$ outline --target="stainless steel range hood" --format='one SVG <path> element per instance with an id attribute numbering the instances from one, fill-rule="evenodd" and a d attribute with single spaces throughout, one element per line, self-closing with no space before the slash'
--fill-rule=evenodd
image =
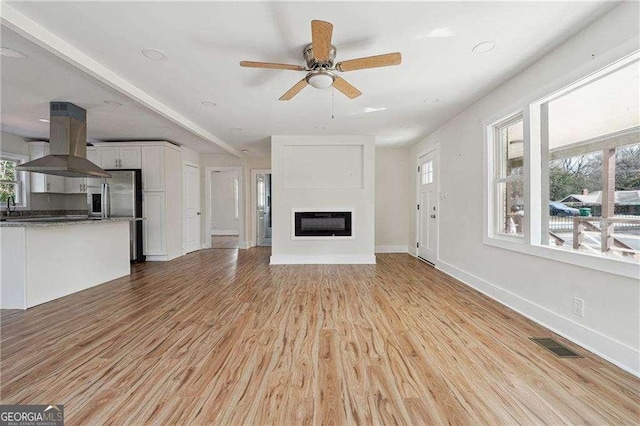
<path id="1" fill-rule="evenodd" d="M 93 163 L 86 159 L 86 110 L 68 102 L 50 102 L 50 155 L 19 165 L 17 170 L 70 177 L 111 177 L 111 175 Z"/>

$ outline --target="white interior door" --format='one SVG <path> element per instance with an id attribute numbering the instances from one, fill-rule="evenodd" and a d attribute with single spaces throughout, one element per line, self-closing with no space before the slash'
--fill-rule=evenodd
<path id="1" fill-rule="evenodd" d="M 256 177 L 256 185 L 257 204 L 256 202 L 257 209 L 256 214 L 257 224 L 257 245 L 262 245 L 266 236 L 265 215 L 266 215 L 265 206 L 265 174 L 257 174 Z"/>
<path id="2" fill-rule="evenodd" d="M 186 165 L 184 170 L 185 190 L 185 253 L 189 253 L 200 249 L 200 189 L 199 168 L 191 165 Z"/>
<path id="3" fill-rule="evenodd" d="M 438 220 L 437 203 L 438 199 L 437 180 L 437 151 L 432 151 L 419 159 L 419 222 L 418 249 L 418 256 L 431 263 L 435 264 L 437 258 L 438 224 Z"/>

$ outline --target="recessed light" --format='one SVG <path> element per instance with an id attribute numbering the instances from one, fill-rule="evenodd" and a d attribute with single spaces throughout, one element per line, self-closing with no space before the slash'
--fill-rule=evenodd
<path id="1" fill-rule="evenodd" d="M 473 47 L 472 51 L 475 53 L 485 53 L 495 48 L 497 44 L 495 41 L 485 41 L 480 43 Z"/>
<path id="2" fill-rule="evenodd" d="M 439 98 L 431 97 L 430 98 L 426 98 L 424 101 L 425 104 L 434 104 L 438 102 L 439 102 L 440 99 Z"/>
<path id="3" fill-rule="evenodd" d="M 407 129 L 413 127 L 409 124 L 403 124 L 399 126 L 400 128 Z"/>
<path id="4" fill-rule="evenodd" d="M 235 132 L 239 132 L 243 130 L 242 128 L 234 127 L 233 126 L 230 130 Z"/>
<path id="5" fill-rule="evenodd" d="M 440 28 L 436 28 L 431 30 L 426 36 L 426 37 L 431 38 L 445 38 L 452 37 L 456 35 L 455 31 L 448 27 L 442 27 Z"/>
<path id="6" fill-rule="evenodd" d="M 148 48 L 142 50 L 142 54 L 149 59 L 157 61 L 162 61 L 166 59 L 166 55 L 161 51 L 156 49 Z"/>
<path id="7" fill-rule="evenodd" d="M 327 126 L 322 125 L 318 125 L 314 127 L 315 129 L 320 130 L 326 130 L 327 128 Z"/>
<path id="8" fill-rule="evenodd" d="M 245 153 L 249 153 L 249 150 L 244 149 L 242 150 L 241 151 L 241 152 L 247 154 Z"/>
<path id="9" fill-rule="evenodd" d="M 39 118 L 38 121 L 45 123 L 49 123 L 50 121 L 49 119 L 43 118 Z"/>
<path id="10" fill-rule="evenodd" d="M 6 47 L 0 47 L 0 55 L 8 58 L 21 59 L 26 59 L 29 57 L 25 54 L 17 50 Z"/>
<path id="11" fill-rule="evenodd" d="M 212 101 L 206 100 L 207 101 L 202 101 L 201 104 L 202 105 L 206 107 L 216 107 L 217 105 L 218 104 Z"/>
<path id="12" fill-rule="evenodd" d="M 119 107 L 123 106 L 123 104 L 119 102 L 111 100 L 106 100 L 108 101 L 104 101 L 104 104 L 111 106 L 115 106 Z"/>

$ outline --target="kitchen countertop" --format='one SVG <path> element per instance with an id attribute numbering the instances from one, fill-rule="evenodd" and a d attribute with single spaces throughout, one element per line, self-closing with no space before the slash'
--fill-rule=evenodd
<path id="1" fill-rule="evenodd" d="M 0 222 L 0 227 L 41 227 L 64 226 L 82 224 L 98 224 L 134 221 L 143 220 L 140 218 L 126 217 L 95 218 L 84 216 L 64 216 L 60 217 L 30 217 L 26 218 L 22 217 L 8 218 L 3 218 Z"/>

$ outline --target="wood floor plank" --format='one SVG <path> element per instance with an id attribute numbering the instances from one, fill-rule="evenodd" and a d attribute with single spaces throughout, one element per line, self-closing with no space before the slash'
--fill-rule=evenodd
<path id="1" fill-rule="evenodd" d="M 133 265 L 131 275 L 25 311 L 0 312 L 0 402 L 29 404 L 64 403 L 67 424 L 138 424 L 295 425 L 330 424 L 640 424 L 640 380 L 408 255 L 394 254 L 377 255 L 378 265 L 269 265 L 270 248 L 255 248 L 247 250 L 203 250 L 169 262 Z M 560 360 L 528 339 L 548 335 L 566 344 L 585 358 Z"/>

